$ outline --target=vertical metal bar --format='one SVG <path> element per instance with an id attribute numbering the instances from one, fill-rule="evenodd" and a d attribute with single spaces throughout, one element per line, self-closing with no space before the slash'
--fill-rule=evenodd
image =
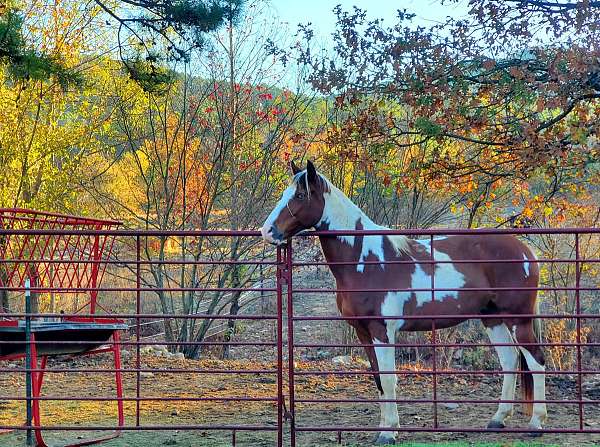
<path id="1" fill-rule="evenodd" d="M 97 298 L 98 294 L 97 288 L 98 284 L 97 281 L 99 269 L 100 254 L 99 247 L 99 234 L 96 234 L 94 237 L 92 257 L 94 262 L 92 263 L 91 272 L 91 283 L 90 285 L 92 290 L 90 292 L 90 314 L 95 314 Z M 82 288 L 82 284 L 78 284 L 81 282 L 81 278 L 78 278 L 78 282 L 77 286 Z M 95 228 L 96 231 L 100 231 L 102 226 L 98 225 Z M 87 268 L 84 264 L 84 270 Z M 74 268 L 79 268 L 79 265 Z"/>
<path id="2" fill-rule="evenodd" d="M 27 427 L 26 442 L 28 446 L 33 445 L 33 438 L 31 428 L 32 424 L 32 356 L 30 343 L 31 341 L 31 295 L 30 288 L 31 284 L 28 276 L 25 280 L 25 338 L 26 360 L 26 423 Z"/>
<path id="3" fill-rule="evenodd" d="M 436 331 L 436 324 L 435 319 L 432 319 L 432 374 L 433 411 L 433 422 L 434 428 L 438 429 L 438 419 L 437 396 L 437 359 L 436 338 L 437 340 Z M 434 237 L 432 233 L 430 237 L 431 269 L 431 299 L 432 303 L 435 303 L 435 269 L 436 269 L 434 253 Z"/>
<path id="4" fill-rule="evenodd" d="M 119 331 L 115 330 L 113 333 L 113 357 L 115 369 L 115 379 L 117 398 L 118 428 L 122 428 L 124 424 L 124 411 L 123 394 L 122 375 L 121 371 L 122 367 L 121 356 L 121 341 Z"/>
<path id="5" fill-rule="evenodd" d="M 141 242 L 139 233 L 136 237 L 136 315 L 136 370 L 137 368 L 136 377 L 136 426 L 140 427 L 140 401 L 141 379 L 140 367 L 141 363 L 140 358 L 140 335 L 141 323 L 139 315 L 141 314 L 141 262 Z"/>
<path id="6" fill-rule="evenodd" d="M 284 408 L 283 385 L 283 335 L 282 282 L 282 271 L 283 267 L 282 258 L 281 247 L 277 247 L 276 287 L 277 291 L 277 326 L 276 330 L 277 348 L 277 447 L 283 447 L 283 414 Z M 265 304 L 261 300 L 261 305 Z"/>
<path id="7" fill-rule="evenodd" d="M 293 314 L 292 259 L 293 254 L 292 245 L 292 240 L 286 246 L 285 250 L 286 258 L 285 260 L 286 264 L 287 300 L 288 344 L 288 376 L 289 398 L 290 438 L 290 443 L 291 447 L 295 447 L 296 443 L 295 418 L 295 384 L 294 377 L 295 373 L 294 369 L 294 335 Z"/>
<path id="8" fill-rule="evenodd" d="M 583 430 L 584 424 L 584 409 L 582 399 L 582 372 L 581 335 L 581 322 L 580 283 L 581 268 L 580 255 L 580 248 L 579 233 L 575 233 L 575 258 L 576 256 L 575 264 L 576 274 L 575 279 L 576 283 L 575 285 L 576 315 L 576 324 L 577 364 L 578 379 L 577 388 L 579 404 L 579 426 L 580 430 Z"/>
<path id="9" fill-rule="evenodd" d="M 41 420 L 40 403 L 39 398 L 41 394 L 41 390 L 43 378 L 43 371 L 32 372 L 33 402 L 32 406 L 33 420 L 33 425 L 38 428 L 34 429 L 35 439 L 34 445 L 40 447 L 46 447 L 46 444 L 43 439 L 41 428 Z M 31 335 L 31 369 L 38 369 L 38 360 L 35 335 L 33 332 Z M 42 356 L 41 364 L 39 369 L 43 370 L 46 368 L 47 356 Z"/>

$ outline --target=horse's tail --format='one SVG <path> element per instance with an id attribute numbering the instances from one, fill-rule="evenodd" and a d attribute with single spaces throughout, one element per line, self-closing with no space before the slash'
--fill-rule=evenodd
<path id="1" fill-rule="evenodd" d="M 526 416 L 531 416 L 533 411 L 533 403 L 527 401 L 533 400 L 533 389 L 534 391 L 533 376 L 528 367 L 527 362 L 524 355 L 522 351 L 520 351 L 520 360 L 521 380 L 522 398 L 524 402 L 523 405 L 523 411 Z"/>
<path id="2" fill-rule="evenodd" d="M 541 318 L 534 318 L 533 321 L 533 329 L 536 340 L 539 344 L 542 340 L 543 328 L 543 319 Z M 540 313 L 540 309 L 539 300 L 536 300 L 534 313 L 537 315 Z"/>
<path id="3" fill-rule="evenodd" d="M 525 356 L 521 350 L 519 350 L 520 354 L 521 385 L 522 391 L 522 396 L 524 401 L 531 401 L 534 397 L 534 386 L 533 375 L 530 371 Z M 534 335 L 537 343 L 541 342 L 542 336 L 542 323 L 540 318 L 534 318 L 532 321 Z M 533 411 L 533 402 L 525 402 L 523 406 L 524 415 L 531 416 Z M 539 302 L 536 301 L 534 314 L 539 314 Z"/>

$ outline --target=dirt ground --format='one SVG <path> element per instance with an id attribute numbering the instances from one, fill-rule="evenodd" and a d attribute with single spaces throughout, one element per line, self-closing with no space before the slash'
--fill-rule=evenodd
<path id="1" fill-rule="evenodd" d="M 104 444 L 108 447 L 141 446 L 224 446 L 232 444 L 232 432 L 208 430 L 209 426 L 230 424 L 267 427 L 269 431 L 236 431 L 235 438 L 238 446 L 271 446 L 275 444 L 276 402 L 168 401 L 164 397 L 239 397 L 274 398 L 276 394 L 275 374 L 219 374 L 214 370 L 230 368 L 240 370 L 275 369 L 275 348 L 236 347 L 231 349 L 232 360 L 174 360 L 148 353 L 142 356 L 142 367 L 160 369 L 141 378 L 142 397 L 152 397 L 156 400 L 140 402 L 140 423 L 142 427 L 160 425 L 174 426 L 201 425 L 201 429 L 125 432 L 122 437 Z M 523 434 L 497 433 L 417 433 L 401 432 L 397 440 L 403 445 L 499 446 L 518 445 L 600 445 L 600 435 L 585 434 L 563 435 L 546 434 L 534 441 Z M 375 427 L 379 424 L 379 409 L 377 403 L 296 403 L 296 427 L 320 426 Z M 376 399 L 376 390 L 370 375 L 350 374 L 346 375 L 297 375 L 296 380 L 296 399 L 329 398 Z M 48 425 L 113 426 L 116 421 L 116 404 L 111 402 L 67 400 L 42 402 L 43 416 L 42 423 Z M 105 371 L 96 373 L 47 373 L 43 391 L 45 396 L 114 396 L 113 375 Z M 438 398 L 443 399 L 495 399 L 500 396 L 501 380 L 499 376 L 460 375 L 438 378 Z M 456 408 L 438 404 L 439 426 L 446 428 L 484 428 L 497 405 L 460 403 Z M 18 425 L 24 421 L 24 402 L 8 401 L 2 397 L 24 395 L 24 374 L 13 372 L 0 374 L 0 425 Z M 333 349 L 298 348 L 295 354 L 295 371 L 365 369 L 360 360 L 343 366 L 331 360 L 342 352 Z M 297 321 L 294 332 L 296 343 L 340 342 L 344 334 L 342 323 L 323 321 Z M 412 375 L 399 375 L 398 398 L 423 399 L 431 397 L 431 378 L 420 374 L 414 364 L 404 364 L 397 368 L 413 371 Z M 324 293 L 294 297 L 295 315 L 336 315 L 334 297 Z M 410 428 L 427 427 L 433 424 L 432 404 L 398 404 L 401 425 Z M 550 404 L 547 428 L 577 428 L 579 423 L 577 405 Z M 576 399 L 576 377 L 554 375 L 547 378 L 548 399 Z M 50 367 L 88 368 L 106 369 L 111 367 L 110 356 L 104 355 L 74 359 L 58 358 L 50 361 Z M 272 323 L 256 321 L 243 325 L 237 337 L 245 341 L 272 341 L 275 333 Z M 332 446 L 338 443 L 337 432 L 300 432 L 297 436 L 297 446 Z M 364 432 L 341 432 L 342 445 L 355 446 L 371 445 L 377 433 Z M 585 429 L 600 429 L 600 404 L 585 404 Z M 90 434 L 85 432 L 58 433 L 50 430 L 46 437 L 54 444 Z M 24 432 L 0 435 L 0 446 L 24 445 Z M 136 373 L 124 373 L 125 397 L 136 396 Z M 303 276 L 305 285 L 327 284 L 329 277 L 314 271 Z M 126 425 L 135 426 L 135 402 L 125 401 Z M 517 410 L 508 427 L 526 427 L 527 419 Z M 600 386 L 586 389 L 584 397 L 591 400 L 600 400 Z M 133 368 L 135 363 L 132 355 L 125 353 L 125 368 Z M 195 369 L 188 373 L 173 373 L 176 368 Z M 22 362 L 11 362 L 13 368 L 23 368 Z M 289 446 L 289 422 L 284 436 Z"/>
<path id="2" fill-rule="evenodd" d="M 271 363 L 240 361 L 168 361 L 160 358 L 144 357 L 144 366 L 166 370 L 142 379 L 143 397 L 157 397 L 156 401 L 141 403 L 141 425 L 191 425 L 240 424 L 274 427 L 276 415 L 274 402 L 178 402 L 159 400 L 164 397 L 215 397 L 238 396 L 271 397 L 276 394 L 275 379 L 260 375 L 183 374 L 169 373 L 168 369 L 185 367 L 201 369 L 214 368 L 273 368 Z M 375 403 L 353 404 L 296 404 L 296 422 L 298 427 L 337 425 L 377 427 L 379 411 Z M 44 401 L 43 406 L 43 423 L 50 425 L 113 425 L 116 415 L 116 404 L 90 401 Z M 296 398 L 375 398 L 370 378 L 361 375 L 331 376 L 298 376 L 296 382 Z M 122 439 L 105 445 L 187 445 L 194 446 L 231 445 L 232 431 L 217 432 L 202 429 L 191 431 L 128 433 Z M 63 396 L 107 396 L 111 394 L 112 385 L 107 374 L 97 375 L 93 386 L 86 386 L 92 377 L 68 378 L 65 373 L 48 374 L 44 395 Z M 448 398 L 488 399 L 499 394 L 500 382 L 496 376 L 484 379 L 468 376 L 439 379 L 439 397 Z M 522 434 L 399 433 L 399 442 L 497 442 L 505 445 L 529 439 Z M 441 427 L 484 427 L 496 406 L 459 404 L 457 408 L 439 407 L 439 422 Z M 432 424 L 432 405 L 399 404 L 400 419 L 404 427 L 425 427 Z M 577 406 L 549 405 L 548 428 L 572 428 L 578 425 Z M 426 397 L 431 385 L 428 378 L 417 375 L 399 377 L 399 397 Z M 546 435 L 538 441 L 544 445 L 598 445 L 600 435 Z M 237 432 L 236 436 L 237 446 L 269 446 L 275 443 L 275 432 Z M 298 433 L 298 446 L 333 445 L 337 443 L 337 433 L 325 432 Z M 565 399 L 575 394 L 576 381 L 549 379 L 547 396 L 551 399 Z M 11 425 L 23 421 L 23 403 L 2 401 L 1 405 L 0 424 Z M 22 395 L 24 383 L 21 374 L 11 373 L 0 376 L 0 386 L 4 395 Z M 369 445 L 376 434 L 371 432 L 342 433 L 343 445 Z M 586 405 L 586 427 L 600 428 L 600 406 Z M 298 363 L 298 369 L 332 369 L 332 364 L 328 360 Z M 0 436 L 0 445 L 17 445 L 23 438 L 23 433 Z M 127 425 L 135 425 L 135 403 L 125 402 Z M 130 373 L 125 379 L 125 396 L 135 396 L 135 381 Z M 57 434 L 49 431 L 48 439 L 58 441 L 83 435 L 79 433 Z M 525 417 L 518 412 L 510 423 L 510 427 L 526 427 Z M 86 367 L 96 367 L 98 362 L 88 361 Z M 99 365 L 108 364 L 103 358 Z M 77 360 L 77 367 L 85 362 Z M 597 395 L 585 397 L 599 399 Z"/>

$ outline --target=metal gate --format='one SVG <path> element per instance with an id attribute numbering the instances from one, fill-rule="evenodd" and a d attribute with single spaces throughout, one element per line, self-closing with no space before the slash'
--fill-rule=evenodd
<path id="1" fill-rule="evenodd" d="M 358 349 L 363 346 L 350 340 L 316 340 L 302 325 L 313 324 L 321 328 L 342 327 L 344 320 L 330 304 L 329 312 L 311 313 L 312 309 L 299 306 L 308 295 L 319 294 L 333 304 L 336 287 L 307 287 L 301 269 L 326 269 L 326 262 L 303 258 L 303 249 L 295 250 L 292 243 L 278 248 L 265 257 L 240 259 L 170 258 L 161 250 L 173 240 L 179 244 L 206 237 L 229 241 L 233 238 L 259 239 L 258 231 L 237 231 L 9 230 L 0 228 L 0 235 L 108 235 L 116 237 L 115 250 L 121 256 L 96 262 L 107 268 L 103 283 L 76 289 L 80 293 L 96 293 L 111 317 L 129 322 L 129 333 L 114 342 L 130 354 L 119 370 L 126 384 L 121 398 L 104 391 L 90 395 L 84 386 L 77 391 L 69 378 L 85 372 L 95 377 L 116 373 L 116 368 L 55 364 L 46 367 L 46 376 L 59 375 L 65 386 L 47 395 L 26 398 L 13 388 L 0 397 L 8 405 L 0 413 L 12 411 L 13 419 L 0 419 L 0 430 L 47 430 L 55 432 L 103 431 L 107 430 L 165 432 L 188 430 L 194 433 L 228 432 L 233 445 L 253 445 L 260 441 L 280 445 L 309 445 L 320 436 L 334 435 L 334 442 L 382 430 L 363 419 L 376 420 L 376 387 L 370 384 L 372 372 L 362 363 L 357 365 L 332 364 L 332 354 L 314 361 L 301 353 Z M 561 285 L 547 282 L 538 288 L 547 300 L 549 296 L 566 297 L 564 312 L 551 312 L 547 307 L 533 317 L 552 322 L 565 322 L 568 340 L 545 340 L 540 343 L 546 351 L 569 352 L 569 367 L 548 369 L 547 376 L 569 381 L 564 395 L 546 399 L 547 405 L 562 409 L 563 420 L 550 419 L 544 433 L 600 434 L 600 342 L 597 338 L 599 282 L 595 276 L 600 262 L 597 249 L 600 229 L 515 230 L 461 230 L 359 231 L 312 233 L 305 237 L 349 235 L 402 234 L 422 238 L 459 234 L 474 235 L 509 233 L 536 240 L 543 237 L 560 242 L 563 255 L 538 258 L 538 264 L 563 268 L 568 274 Z M 394 401 L 401 407 L 428 408 L 428 416 L 395 429 L 402 433 L 466 433 L 493 432 L 518 433 L 530 431 L 516 423 L 507 429 L 487 430 L 484 422 L 447 424 L 448 404 L 462 407 L 498 405 L 496 393 L 483 398 L 445 396 L 449 378 L 459 381 L 472 376 L 482 380 L 502 374 L 497 368 L 456 368 L 441 364 L 444 349 L 464 349 L 494 350 L 491 343 L 443 340 L 444 333 L 434 327 L 427 340 L 394 343 L 401 350 L 427 351 L 426 361 L 417 368 L 405 364 L 394 372 L 403 378 L 418 378 L 420 395 L 402 397 Z M 18 408 L 34 401 L 60 408 L 66 401 L 105 404 L 106 412 L 113 412 L 117 402 L 126 406 L 125 426 L 62 421 L 23 425 L 13 418 L 26 416 Z M 261 284 L 192 283 L 151 282 L 152 274 L 170 268 L 191 269 L 200 266 L 234 266 L 265 270 Z M 193 312 L 168 309 L 150 311 L 146 301 L 161 303 L 160 298 L 239 293 L 266 298 L 272 307 L 234 314 L 208 306 Z M 252 333 L 232 338 L 218 334 L 198 342 L 192 340 L 158 341 L 145 332 L 149 326 L 160 326 L 163 332 L 188 324 L 196 329 L 206 321 L 239 322 L 264 324 L 273 330 L 260 338 Z M 168 354 L 173 363 L 159 363 L 155 345 L 185 349 L 235 349 L 265 355 L 265 360 L 244 362 L 212 363 L 204 359 L 185 361 Z M 51 313 L 42 309 L 37 313 L 28 313 L 17 307 L 7 318 L 58 319 L 93 316 L 74 312 Z M 182 392 L 159 395 L 162 376 L 165 383 L 199 381 L 197 395 Z M 0 381 L 40 372 L 31 366 L 0 364 Z M 203 413 L 187 422 L 180 417 L 206 405 L 222 409 L 218 421 Z M 368 415 L 341 423 L 335 415 L 343 417 L 346 406 L 361 405 L 368 409 Z M 266 407 L 251 423 L 240 418 L 244 405 Z M 19 262 L 59 264 L 65 260 L 28 258 L 1 259 L 2 264 Z M 151 417 L 159 402 L 179 418 L 174 421 Z M 38 292 L 74 292 L 63 284 L 47 285 Z M 0 284 L 1 288 L 17 295 L 25 288 Z M 246 378 L 229 386 L 227 380 L 235 375 Z M 271 433 L 258 441 L 251 434 Z M 332 380 L 333 388 L 321 385 L 322 380 Z M 56 343 L 78 343 L 71 340 L 52 340 Z M 434 320 L 440 315 L 415 317 Z M 14 343 L 2 337 L 0 345 Z M 222 382 L 224 390 L 211 390 Z M 592 385 L 597 380 L 598 395 Z M 487 316 L 471 315 L 476 320 Z M 37 348 L 45 342 L 36 340 Z"/>
<path id="2" fill-rule="evenodd" d="M 501 402 L 512 403 L 524 403 L 519 399 L 503 402 L 496 393 L 480 399 L 449 397 L 442 395 L 439 382 L 445 378 L 502 376 L 503 371 L 496 368 L 459 370 L 439 365 L 439 351 L 450 348 L 467 349 L 478 348 L 492 350 L 499 345 L 488 342 L 459 343 L 439 341 L 440 330 L 435 329 L 435 321 L 452 315 L 427 315 L 404 318 L 433 320 L 430 340 L 426 342 L 404 342 L 386 345 L 404 349 L 424 349 L 430 352 L 429 365 L 416 370 L 398 367 L 395 373 L 401 377 L 427 376 L 428 386 L 422 389 L 419 397 L 403 397 L 399 388 L 400 397 L 394 401 L 372 398 L 377 393 L 374 383 L 371 392 L 364 396 L 327 397 L 301 396 L 296 388 L 296 379 L 304 377 L 323 377 L 372 376 L 369 366 L 345 370 L 332 367 L 323 369 L 295 367 L 299 349 L 329 348 L 360 348 L 366 345 L 344 342 L 297 342 L 294 337 L 299 325 L 308 322 L 340 323 L 357 317 L 345 318 L 336 313 L 325 315 L 303 314 L 294 310 L 295 297 L 313 293 L 337 293 L 336 287 L 312 288 L 294 283 L 295 271 L 302 267 L 327 266 L 325 261 L 297 260 L 291 244 L 284 248 L 281 271 L 287 294 L 288 370 L 288 390 L 287 395 L 290 417 L 290 445 L 309 445 L 299 439 L 301 435 L 313 432 L 333 433 L 340 444 L 345 434 L 356 432 L 380 432 L 386 428 L 348 423 L 314 423 L 314 417 L 304 420 L 297 408 L 300 404 L 305 407 L 303 414 L 309 414 L 307 407 L 317 408 L 323 405 L 369 404 L 373 406 L 380 402 L 392 402 L 402 406 L 429 406 L 430 416 L 427 423 L 415 424 L 401 424 L 398 429 L 387 429 L 405 433 L 483 433 L 487 432 L 528 434 L 532 431 L 524 424 L 516 422 L 509 427 L 498 429 L 484 428 L 488 420 L 483 419 L 476 425 L 448 424 L 441 421 L 439 415 L 444 406 L 469 406 L 496 405 Z M 434 237 L 457 235 L 475 235 L 514 234 L 535 243 L 540 237 L 562 239 L 562 244 L 571 251 L 571 256 L 541 257 L 537 260 L 539 266 L 562 266 L 571 272 L 572 279 L 562 284 L 541 284 L 537 289 L 541 295 L 542 307 L 541 313 L 529 316 L 542 321 L 563 322 L 572 323 L 571 340 L 543 340 L 537 344 L 547 350 L 572 350 L 574 359 L 571 366 L 559 369 L 549 368 L 546 373 L 547 380 L 555 378 L 571 380 L 575 388 L 565 396 L 547 396 L 545 401 L 528 401 L 529 403 L 544 402 L 550 407 L 568 408 L 571 418 L 567 421 L 548 420 L 548 425 L 540 432 L 549 434 L 584 433 L 590 434 L 590 442 L 597 442 L 600 438 L 594 435 L 600 434 L 600 378 L 597 357 L 600 353 L 598 338 L 589 339 L 600 318 L 598 301 L 600 282 L 595 273 L 600 261 L 598 246 L 600 229 L 528 229 L 429 230 L 411 230 L 409 236 L 428 240 L 432 245 Z M 395 234 L 407 235 L 406 231 L 358 231 L 314 232 L 307 237 L 328 236 L 349 236 Z M 543 305 L 549 294 L 569 295 L 568 311 L 556 312 Z M 468 315 L 474 319 L 494 318 L 496 315 Z M 587 258 L 582 252 L 583 244 L 590 253 Z M 431 286 L 432 298 L 436 287 L 432 278 Z M 485 261 L 465 260 L 460 263 L 481 262 Z M 585 391 L 584 384 L 589 384 L 592 389 Z M 587 302 L 586 311 L 582 310 L 583 301 Z M 492 417 L 492 412 L 481 416 Z M 430 260 L 435 265 L 441 261 Z M 507 262 L 523 262 L 521 259 Z M 474 291 L 484 289 L 469 288 Z"/>

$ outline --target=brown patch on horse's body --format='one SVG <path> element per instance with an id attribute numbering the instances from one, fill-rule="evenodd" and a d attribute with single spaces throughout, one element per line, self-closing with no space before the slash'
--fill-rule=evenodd
<path id="1" fill-rule="evenodd" d="M 464 288 L 480 288 L 489 290 L 475 291 L 458 291 L 456 298 L 449 292 L 447 296 L 418 305 L 415 292 L 404 304 L 402 315 L 457 315 L 498 314 L 498 320 L 486 318 L 484 324 L 491 327 L 505 321 L 510 327 L 521 322 L 514 318 L 503 319 L 501 314 L 533 314 L 535 309 L 535 291 L 519 290 L 492 290 L 497 288 L 526 287 L 537 287 L 538 271 L 537 263 L 529 261 L 529 272 L 527 276 L 522 262 L 484 262 L 491 260 L 521 260 L 524 254 L 531 260 L 535 259 L 527 246 L 511 235 L 486 235 L 482 236 L 455 236 L 433 241 L 433 250 L 447 255 L 453 261 L 473 260 L 473 263 L 452 263 L 453 267 L 465 277 Z M 389 238 L 384 237 L 384 261 L 406 261 L 402 264 L 365 264 L 363 272 L 359 272 L 354 264 L 330 266 L 339 289 L 385 289 L 385 292 L 338 292 L 337 305 L 343 316 L 382 316 L 381 309 L 387 292 L 412 288 L 412 276 L 418 264 L 430 279 L 432 270 L 431 255 L 420 241 L 410 240 L 410 252 L 397 252 Z M 352 246 L 336 237 L 321 236 L 321 242 L 324 254 L 328 262 L 343 262 L 358 261 L 362 248 L 363 236 L 356 236 Z M 431 331 L 431 320 L 406 319 L 399 330 L 406 331 Z M 466 318 L 436 319 L 436 328 L 450 327 L 463 322 Z M 440 264 L 436 264 L 434 287 L 444 289 L 444 279 L 438 274 Z M 382 261 L 371 253 L 364 259 L 368 261 Z M 351 324 L 356 327 L 366 320 L 352 320 Z M 362 228 L 359 222 L 356 229 Z"/>

